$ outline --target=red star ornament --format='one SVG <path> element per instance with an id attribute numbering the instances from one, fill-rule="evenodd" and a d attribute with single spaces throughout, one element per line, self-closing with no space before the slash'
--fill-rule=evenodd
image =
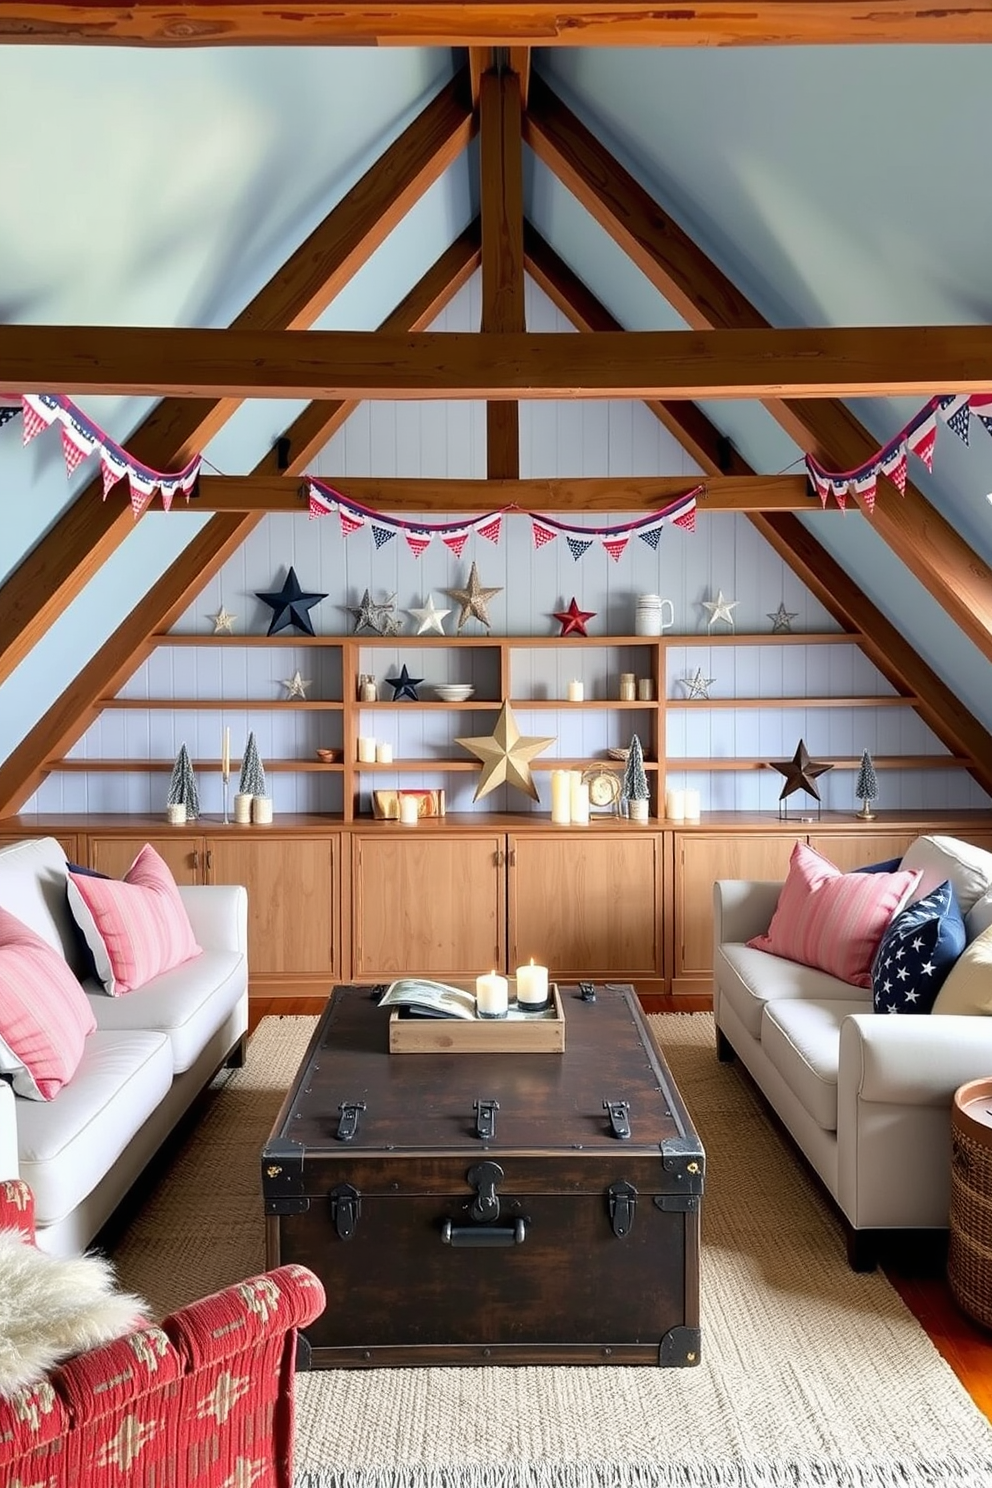
<path id="1" fill-rule="evenodd" d="M 586 622 L 594 618 L 597 612 L 586 612 L 579 609 L 575 597 L 573 597 L 566 611 L 554 612 L 554 616 L 561 624 L 560 636 L 564 637 L 573 634 L 586 637 Z"/>

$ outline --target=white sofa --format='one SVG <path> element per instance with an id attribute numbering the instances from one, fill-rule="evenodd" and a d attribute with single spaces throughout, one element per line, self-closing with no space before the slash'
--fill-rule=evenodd
<path id="1" fill-rule="evenodd" d="M 240 885 L 179 887 L 202 954 L 121 997 L 109 997 L 86 973 L 85 948 L 77 932 L 66 898 L 66 856 L 54 838 L 21 841 L 0 849 L 0 905 L 56 947 L 82 979 L 95 1014 L 98 1029 L 87 1037 L 81 1066 L 50 1102 L 25 1099 L 0 1080 L 0 1177 L 22 1176 L 35 1195 L 38 1246 L 52 1253 L 66 1255 L 81 1251 L 94 1238 L 191 1102 L 222 1065 L 242 1063 L 247 1025 L 247 893 Z"/>
<path id="2" fill-rule="evenodd" d="M 951 1167 L 950 1112 L 954 1091 L 965 1081 L 992 1073 L 992 1016 L 888 1016 L 872 1011 L 872 993 L 822 972 L 745 945 L 748 940 L 767 931 L 782 886 L 780 882 L 725 880 L 714 883 L 714 1004 L 719 1058 L 738 1056 L 838 1206 L 845 1227 L 850 1264 L 859 1271 L 873 1268 L 884 1231 L 941 1230 L 948 1227 Z"/>

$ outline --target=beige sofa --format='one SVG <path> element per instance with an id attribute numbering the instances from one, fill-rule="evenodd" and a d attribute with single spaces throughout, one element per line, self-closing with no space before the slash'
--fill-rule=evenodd
<path id="1" fill-rule="evenodd" d="M 886 1016 L 872 1011 L 872 992 L 745 944 L 767 930 L 782 886 L 781 882 L 725 880 L 715 882 L 714 1008 L 720 1059 L 738 1056 L 838 1206 L 846 1232 L 849 1260 L 856 1270 L 873 1268 L 883 1233 L 895 1230 L 943 1230 L 948 1226 L 950 1187 L 950 1110 L 954 1091 L 965 1081 L 992 1073 L 992 1016 Z M 980 876 L 992 867 L 992 858 L 951 839 L 926 838 L 913 845 L 902 862 L 938 843 L 950 861 L 957 847 L 965 848 L 969 882 L 961 900 L 962 911 L 976 903 Z"/>
<path id="2" fill-rule="evenodd" d="M 0 1178 L 21 1176 L 34 1192 L 37 1244 L 51 1253 L 73 1254 L 89 1244 L 198 1093 L 225 1062 L 241 1063 L 247 1026 L 247 893 L 239 886 L 180 887 L 180 892 L 202 954 L 121 997 L 109 997 L 86 973 L 85 953 L 66 900 L 66 854 L 53 838 L 22 841 L 0 849 L 0 904 L 56 948 L 82 978 L 96 1017 L 97 1029 L 87 1037 L 82 1062 L 70 1081 L 49 1101 L 26 1100 L 0 1080 Z"/>

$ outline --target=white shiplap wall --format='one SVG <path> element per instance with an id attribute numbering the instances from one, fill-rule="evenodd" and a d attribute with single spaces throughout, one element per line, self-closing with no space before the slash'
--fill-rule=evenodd
<path id="1" fill-rule="evenodd" d="M 558 636 L 552 613 L 576 597 L 582 609 L 596 611 L 589 634 L 630 634 L 638 592 L 659 592 L 673 601 L 674 633 L 695 638 L 669 651 L 668 696 L 683 697 L 681 679 L 700 666 L 716 699 L 890 694 L 891 690 L 855 646 L 709 648 L 703 603 L 721 589 L 734 600 L 737 631 L 767 633 L 779 602 L 795 613 L 794 631 L 836 630 L 823 609 L 743 517 L 702 512 L 694 534 L 668 527 L 656 551 L 634 539 L 617 563 L 596 543 L 577 564 L 561 539 L 535 550 L 526 517 L 507 514 L 498 547 L 473 534 L 460 560 L 437 541 L 418 559 L 399 536 L 377 551 L 367 529 L 343 538 L 336 516 L 311 521 L 306 515 L 269 515 L 184 614 L 176 630 L 209 634 L 221 604 L 238 616 L 236 632 L 264 635 L 271 613 L 254 595 L 278 587 L 291 564 L 304 588 L 328 593 L 311 614 L 317 634 L 342 635 L 353 630 L 348 610 L 368 587 L 376 601 L 395 594 L 398 609 L 422 605 L 431 592 L 442 607 L 445 589 L 462 585 L 476 560 L 482 583 L 503 589 L 490 605 L 493 634 Z M 170 758 L 185 741 L 194 757 L 218 758 L 222 727 L 230 726 L 236 759 L 248 730 L 254 728 L 262 759 L 312 759 L 315 747 L 341 744 L 340 717 L 334 713 L 250 709 L 242 700 L 283 697 L 282 681 L 298 669 L 310 681 L 309 698 L 340 698 L 340 653 L 308 647 L 243 648 L 234 636 L 206 649 L 161 647 L 121 690 L 128 697 L 218 698 L 217 710 L 106 710 L 73 750 L 75 758 Z M 910 708 L 710 709 L 703 703 L 668 715 L 667 738 L 671 783 L 700 788 L 704 809 L 774 810 L 782 778 L 769 771 L 690 773 L 677 770 L 678 757 L 791 756 L 801 736 L 813 756 L 945 753 Z M 481 478 L 485 473 L 484 404 L 424 402 L 362 404 L 315 462 L 314 472 L 345 485 L 350 474 Z M 692 475 L 694 468 L 681 447 L 639 402 L 574 401 L 521 404 L 522 475 Z M 619 670 L 639 670 L 637 657 L 596 649 L 569 651 L 565 642 L 514 655 L 511 692 L 518 698 L 563 696 L 570 677 L 583 679 L 587 697 L 616 698 Z M 27 808 L 45 811 L 159 811 L 164 805 L 167 775 L 53 774 Z M 457 753 L 454 736 L 489 732 L 494 713 L 426 714 L 400 704 L 362 717 L 361 731 L 391 741 L 397 754 L 416 758 Z M 592 756 L 626 741 L 640 714 L 518 709 L 522 733 L 557 737 L 548 755 Z M 495 659 L 482 650 L 468 654 L 419 648 L 414 637 L 369 654 L 361 669 L 375 671 L 381 684 L 403 664 L 427 681 L 472 681 L 482 696 L 495 690 Z M 984 806 L 988 799 L 962 770 L 888 771 L 880 776 L 881 809 Z M 342 786 L 334 776 L 269 772 L 275 811 L 340 810 Z M 376 775 L 374 784 L 444 786 L 451 810 L 470 810 L 474 783 L 471 775 Z M 438 329 L 463 330 L 479 324 L 479 276 L 474 277 L 436 323 Z M 825 809 L 856 809 L 853 773 L 836 771 L 819 780 Z M 528 325 L 537 331 L 569 328 L 548 299 L 528 284 Z M 484 809 L 527 809 L 527 797 L 505 789 L 485 798 Z M 220 776 L 198 779 L 203 811 L 221 810 Z M 630 513 L 574 517 L 588 526 L 630 519 Z M 543 812 L 549 809 L 548 775 L 537 774 Z M 473 621 L 464 633 L 484 633 Z"/>

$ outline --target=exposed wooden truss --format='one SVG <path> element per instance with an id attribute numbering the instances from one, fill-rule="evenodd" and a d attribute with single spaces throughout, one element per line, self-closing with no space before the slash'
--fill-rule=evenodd
<path id="1" fill-rule="evenodd" d="M 992 392 L 992 326 L 690 330 L 605 332 L 577 343 L 570 332 L 531 333 L 502 331 L 390 334 L 365 331 L 297 331 L 0 325 L 0 386 L 70 392 L 246 399 L 252 397 L 394 399 L 559 399 L 563 398 L 762 399 L 794 439 L 848 466 L 870 457 L 878 445 L 849 414 L 846 423 L 833 408 L 814 415 L 811 400 L 872 396 L 929 395 L 935 391 Z M 780 398 L 805 399 L 803 405 L 777 403 Z"/>
<path id="2" fill-rule="evenodd" d="M 480 79 L 479 118 L 482 248 L 482 301 L 481 330 L 486 333 L 522 333 L 525 329 L 523 246 L 522 100 L 519 79 L 507 68 L 492 67 Z M 496 479 L 519 476 L 519 406 L 516 401 L 490 401 L 487 405 L 487 476 Z"/>
<path id="3" fill-rule="evenodd" d="M 676 6 L 651 7 L 638 0 L 573 0 L 559 7 L 544 0 L 340 0 L 336 3 L 284 6 L 261 0 L 225 4 L 218 0 L 187 0 L 171 4 L 78 4 L 39 0 L 0 5 L 0 41 L 70 44 L 181 46 L 259 44 L 448 46 L 691 46 L 989 42 L 992 38 L 992 15 L 987 0 L 948 0 L 938 8 L 890 0 L 749 0 L 748 5 L 728 5 L 725 0 L 696 0 Z"/>

